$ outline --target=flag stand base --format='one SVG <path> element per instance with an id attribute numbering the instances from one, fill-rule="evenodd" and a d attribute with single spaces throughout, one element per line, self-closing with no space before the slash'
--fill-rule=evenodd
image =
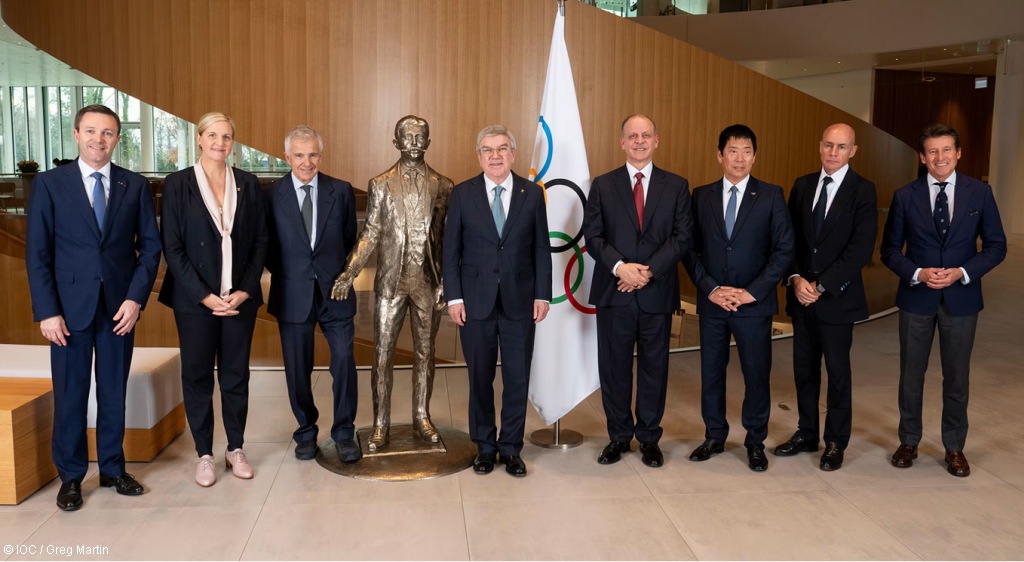
<path id="1" fill-rule="evenodd" d="M 562 430 L 560 426 L 560 419 L 552 427 L 534 431 L 530 436 L 531 443 L 539 447 L 551 449 L 568 449 L 576 447 L 583 443 L 584 439 L 580 433 L 572 430 Z"/>

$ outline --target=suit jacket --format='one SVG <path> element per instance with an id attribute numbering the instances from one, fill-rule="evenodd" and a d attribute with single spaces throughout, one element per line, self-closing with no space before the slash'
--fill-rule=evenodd
<path id="1" fill-rule="evenodd" d="M 346 271 L 355 272 L 361 271 L 378 246 L 388 249 L 388 259 L 382 259 L 378 256 L 374 288 L 376 294 L 389 299 L 396 296 L 405 263 L 405 251 L 408 244 L 406 222 L 409 218 L 406 209 L 400 161 L 389 169 L 369 181 L 366 222 L 348 259 Z M 442 267 L 441 261 L 445 224 L 445 216 L 452 187 L 452 181 L 425 165 L 427 177 L 425 181 L 428 199 L 432 200 L 427 237 L 424 246 L 424 274 L 432 287 L 441 287 Z"/>
<path id="2" fill-rule="evenodd" d="M 40 174 L 34 180 L 28 212 L 26 244 L 26 263 L 35 322 L 61 314 L 69 330 L 83 330 L 93 320 L 101 293 L 108 311 L 117 311 L 125 300 L 135 301 L 144 308 L 155 280 L 160 259 L 161 245 L 150 191 L 145 177 L 111 164 L 109 195 L 102 236 L 88 198 L 78 165 L 59 167 Z"/>
<path id="3" fill-rule="evenodd" d="M 679 261 L 692 244 L 691 200 L 687 180 L 678 175 L 653 167 L 644 208 L 643 227 L 641 232 L 632 193 L 632 186 L 626 166 L 594 178 L 586 207 L 583 228 L 587 249 L 596 262 L 589 302 L 599 307 L 624 306 L 635 296 L 642 311 L 653 313 L 671 313 L 680 307 L 678 266 Z M 645 287 L 634 293 L 620 292 L 617 287 L 618 279 L 611 271 L 618 261 L 646 264 L 650 267 L 652 278 Z"/>
<path id="4" fill-rule="evenodd" d="M 314 284 L 321 294 L 323 303 L 339 317 L 350 318 L 357 312 L 353 291 L 346 300 L 337 301 L 330 298 L 334 280 L 343 271 L 346 260 L 354 245 L 356 236 L 356 216 L 353 189 L 350 183 L 321 173 L 317 175 L 318 194 L 316 206 L 317 217 L 315 246 L 311 247 L 302 219 L 291 172 L 264 191 L 264 207 L 266 212 L 269 237 L 266 265 L 272 275 L 268 303 L 268 312 L 284 322 L 301 323 L 306 321 L 313 304 L 313 294 L 310 288 Z"/>
<path id="5" fill-rule="evenodd" d="M 532 316 L 534 300 L 550 301 L 552 292 L 552 271 L 546 209 L 542 188 L 513 173 L 513 185 L 508 215 L 501 236 L 497 233 L 487 194 L 483 173 L 462 183 L 453 189 L 448 210 L 444 241 L 444 294 L 448 301 L 462 299 L 465 304 L 467 317 L 478 320 L 487 317 L 495 306 L 501 284 L 501 304 L 506 315 L 514 320 Z"/>
<path id="6" fill-rule="evenodd" d="M 732 236 L 727 238 L 725 231 L 723 196 L 723 180 L 699 187 L 693 192 L 694 218 L 694 246 L 684 258 L 684 266 L 697 288 L 698 314 L 713 317 L 726 317 L 731 314 L 739 317 L 770 316 L 778 312 L 776 287 L 788 270 L 794 255 L 793 231 L 782 188 L 762 182 L 751 176 L 739 206 Z M 717 286 L 729 286 L 746 289 L 756 300 L 731 313 L 710 302 L 707 297 Z"/>
<path id="7" fill-rule="evenodd" d="M 875 185 L 849 169 L 837 190 L 818 236 L 814 235 L 812 211 L 821 170 L 796 179 L 789 198 L 789 209 L 794 228 L 795 258 L 786 277 L 799 275 L 810 282 L 817 281 L 825 290 L 813 305 L 805 308 L 797 299 L 792 285 L 788 286 L 786 311 L 792 317 L 801 317 L 806 314 L 813 314 L 820 322 L 828 324 L 845 324 L 867 319 L 868 311 L 861 269 L 871 260 L 877 236 L 878 211 Z"/>
<path id="8" fill-rule="evenodd" d="M 902 310 L 917 314 L 935 314 L 943 302 L 952 315 L 961 316 L 975 314 L 983 308 L 981 278 L 1004 259 L 1007 251 L 1006 239 L 994 197 L 990 186 L 973 178 L 957 173 L 952 216 L 945 240 L 940 237 L 934 225 L 930 191 L 925 175 L 895 191 L 884 230 L 881 248 L 881 259 L 900 279 L 896 300 L 897 306 Z M 916 269 L 930 267 L 963 267 L 971 281 L 965 285 L 959 281 L 944 289 L 929 289 L 925 283 L 911 284 Z M 976 247 L 980 237 L 981 251 Z"/>
<path id="9" fill-rule="evenodd" d="M 211 218 L 201 195 L 194 168 L 189 167 L 171 174 L 165 179 L 161 225 L 167 268 L 158 300 L 179 313 L 206 315 L 211 312 L 201 302 L 210 294 L 219 294 L 222 261 L 221 234 Z M 259 305 L 263 303 L 260 279 L 264 267 L 268 238 L 262 198 L 257 178 L 253 174 L 231 167 L 237 190 L 237 202 L 232 231 L 232 291 L 243 290 Z"/>

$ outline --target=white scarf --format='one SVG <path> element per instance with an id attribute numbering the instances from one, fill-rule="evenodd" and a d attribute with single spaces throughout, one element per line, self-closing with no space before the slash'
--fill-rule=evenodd
<path id="1" fill-rule="evenodd" d="M 237 204 L 236 186 L 233 173 L 230 167 L 226 170 L 223 203 L 223 208 L 218 208 L 216 200 L 205 172 L 200 163 L 195 163 L 194 168 L 202 198 L 215 225 L 222 235 L 221 251 L 222 255 L 221 279 L 219 296 L 223 298 L 229 296 L 232 285 L 232 267 L 233 259 L 231 235 Z"/>

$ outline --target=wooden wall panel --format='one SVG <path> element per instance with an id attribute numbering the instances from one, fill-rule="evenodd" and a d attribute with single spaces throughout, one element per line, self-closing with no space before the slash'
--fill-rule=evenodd
<path id="1" fill-rule="evenodd" d="M 238 124 L 237 140 L 273 155 L 282 155 L 282 137 L 293 124 L 305 123 L 320 129 L 326 139 L 324 170 L 360 186 L 392 164 L 398 155 L 391 142 L 394 123 L 409 112 L 425 117 L 431 125 L 430 165 L 458 182 L 479 172 L 472 148 L 477 130 L 490 123 L 503 123 L 516 134 L 519 146 L 515 171 L 528 174 L 556 6 L 554 0 L 388 0 L 380 3 L 321 0 L 167 0 L 159 3 L 130 0 L 3 0 L 3 18 L 15 31 L 52 55 L 110 85 L 190 121 L 215 108 L 232 114 Z M 662 141 L 656 164 L 686 176 L 694 187 L 714 180 L 722 174 L 715 158 L 718 131 L 730 124 L 744 121 L 759 134 L 759 150 L 754 172 L 761 179 L 790 188 L 794 178 L 818 167 L 817 142 L 826 125 L 843 120 L 856 128 L 860 149 L 852 164 L 879 185 L 879 199 L 887 204 L 894 189 L 914 177 L 915 152 L 876 128 L 789 87 L 661 33 L 577 2 L 566 2 L 566 32 L 592 172 L 595 176 L 623 163 L 617 137 L 622 117 L 635 111 L 649 114 L 657 121 Z M 870 284 L 870 306 L 873 313 L 892 306 L 897 281 L 881 272 Z M 101 50 L 81 47 L 82 28 L 110 39 Z"/>

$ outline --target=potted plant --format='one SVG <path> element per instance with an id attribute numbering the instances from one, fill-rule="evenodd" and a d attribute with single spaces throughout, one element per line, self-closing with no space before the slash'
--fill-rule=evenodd
<path id="1" fill-rule="evenodd" d="M 39 165 L 36 161 L 32 160 L 23 160 L 17 162 L 17 168 L 19 173 L 25 175 L 38 173 L 39 169 Z"/>

